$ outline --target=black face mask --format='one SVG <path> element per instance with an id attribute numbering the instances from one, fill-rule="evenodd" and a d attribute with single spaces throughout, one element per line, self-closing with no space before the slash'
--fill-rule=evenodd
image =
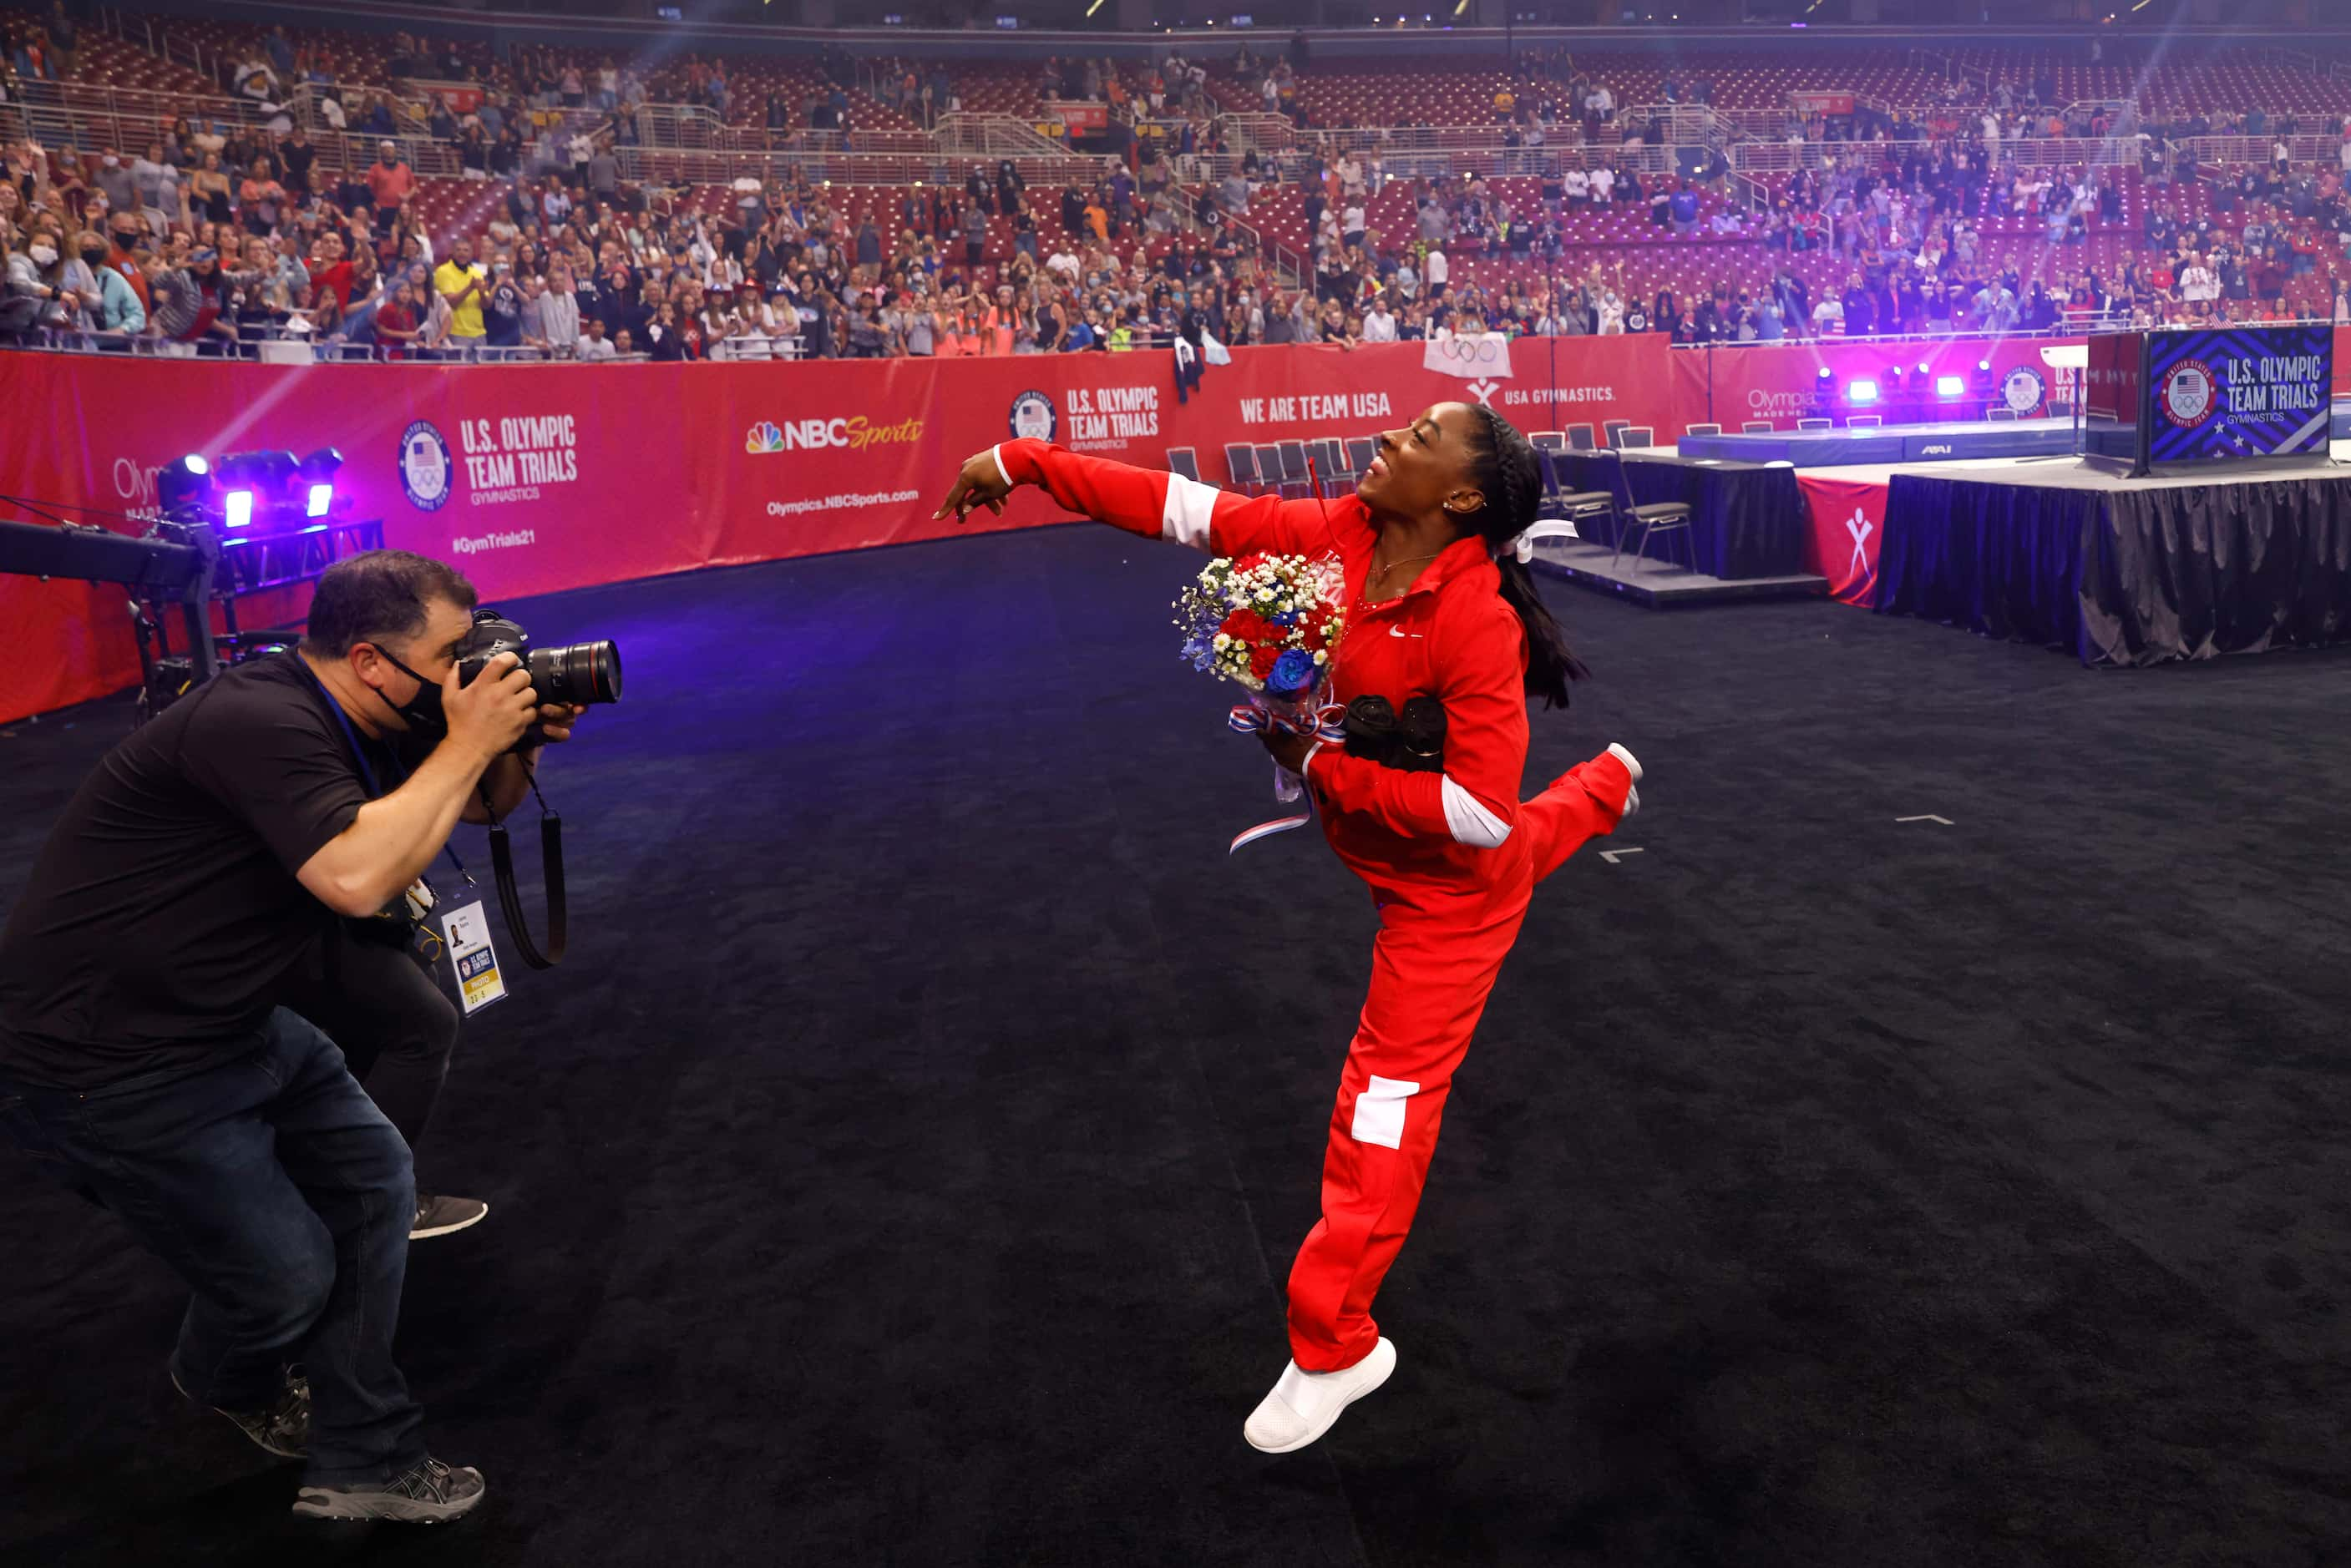
<path id="1" fill-rule="evenodd" d="M 387 650 L 378 647 L 379 653 L 397 670 L 418 682 L 419 691 L 406 705 L 395 705 L 378 689 L 375 694 L 413 730 L 427 735 L 444 734 L 447 728 L 440 685 L 412 670 Z"/>
<path id="2" fill-rule="evenodd" d="M 101 265 L 105 260 L 109 253 L 105 247 L 89 247 L 83 249 L 80 253 L 81 257 L 86 264 L 94 268 Z"/>

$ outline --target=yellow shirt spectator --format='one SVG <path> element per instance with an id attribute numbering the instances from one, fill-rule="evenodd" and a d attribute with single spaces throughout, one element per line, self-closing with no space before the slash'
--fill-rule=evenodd
<path id="1" fill-rule="evenodd" d="M 436 266 L 433 279 L 435 289 L 450 303 L 452 313 L 449 333 L 453 338 L 479 339 L 486 336 L 482 312 L 485 291 L 476 286 L 461 299 L 454 296 L 486 276 L 486 269 L 477 264 L 464 263 L 455 256 Z"/>

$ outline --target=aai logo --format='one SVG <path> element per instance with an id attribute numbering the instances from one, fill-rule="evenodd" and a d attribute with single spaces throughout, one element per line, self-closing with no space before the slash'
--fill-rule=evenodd
<path id="1" fill-rule="evenodd" d="M 1008 422 L 1011 433 L 1017 438 L 1040 440 L 1050 442 L 1055 439 L 1058 430 L 1058 410 L 1051 399 L 1040 390 L 1030 389 L 1018 395 L 1010 405 Z"/>
<path id="2" fill-rule="evenodd" d="M 447 503 L 454 493 L 454 468 L 448 445 L 435 427 L 428 421 L 417 421 L 408 426 L 402 439 L 399 463 L 403 490 L 411 504 L 422 511 L 436 511 Z"/>

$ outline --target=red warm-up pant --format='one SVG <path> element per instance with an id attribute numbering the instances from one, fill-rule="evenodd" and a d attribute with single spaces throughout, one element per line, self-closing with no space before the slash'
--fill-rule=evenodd
<path id="1" fill-rule="evenodd" d="M 1605 756 L 1579 767 L 1520 808 L 1514 831 L 1494 853 L 1503 859 L 1489 880 L 1457 888 L 1373 885 L 1380 921 L 1368 993 L 1345 1063 L 1331 1127 L 1323 1174 L 1322 1215 L 1297 1254 L 1289 1280 L 1289 1323 L 1293 1359 L 1305 1371 L 1344 1369 L 1370 1353 L 1378 1340 L 1371 1303 L 1408 1234 L 1437 1141 L 1446 1100 L 1494 983 L 1526 914 L 1532 888 L 1592 836 L 1614 832 L 1624 783 L 1585 774 L 1623 765 Z"/>

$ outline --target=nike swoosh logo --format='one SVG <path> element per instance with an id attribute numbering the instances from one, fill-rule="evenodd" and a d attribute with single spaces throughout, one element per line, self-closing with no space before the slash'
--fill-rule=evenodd
<path id="1" fill-rule="evenodd" d="M 1415 639 L 1420 639 L 1425 635 L 1418 633 L 1406 633 L 1398 626 L 1392 625 L 1389 633 L 1392 637 L 1402 638 L 1408 636 Z"/>

